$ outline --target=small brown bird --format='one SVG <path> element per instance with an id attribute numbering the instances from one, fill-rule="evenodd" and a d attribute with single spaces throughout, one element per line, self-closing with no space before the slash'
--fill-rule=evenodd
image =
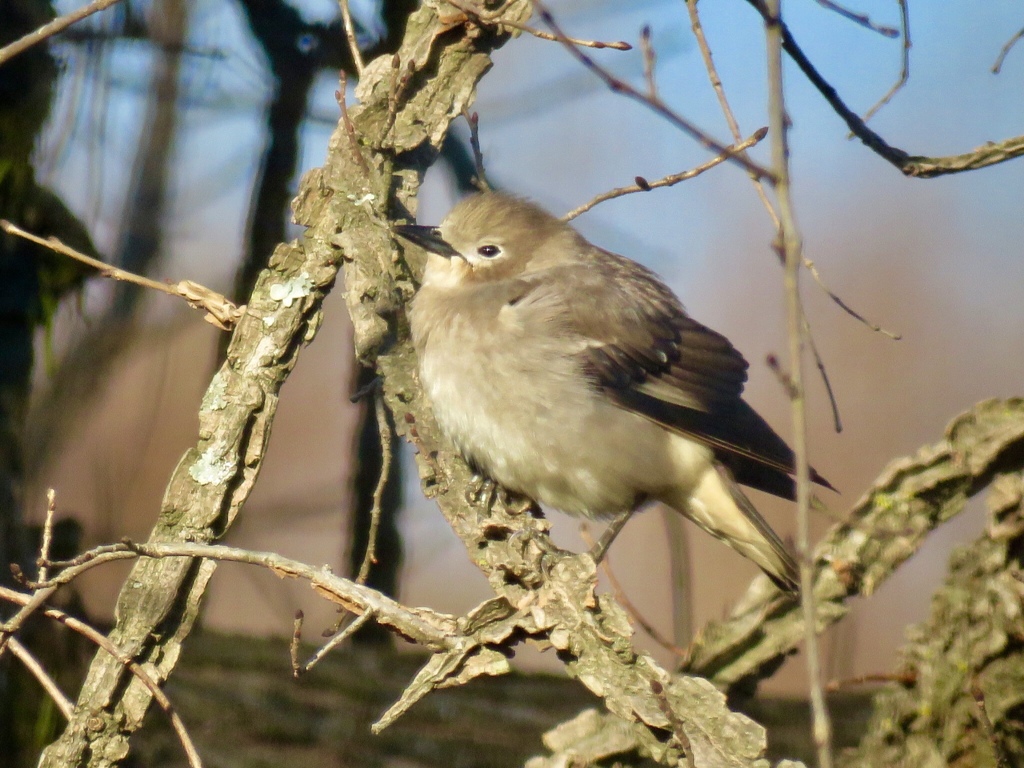
<path id="1" fill-rule="evenodd" d="M 421 380 L 440 426 L 474 467 L 505 487 L 570 514 L 602 519 L 658 499 L 756 563 L 782 590 L 797 591 L 797 566 L 781 541 L 738 487 L 737 482 L 790 500 L 795 497 L 793 452 L 741 396 L 749 365 L 726 338 L 691 319 L 671 291 L 648 268 L 592 245 L 568 225 L 529 202 L 501 193 L 483 193 L 462 201 L 438 227 L 398 226 L 397 232 L 429 252 L 422 287 L 413 299 L 409 316 Z M 812 478 L 821 485 L 832 487 L 812 469 Z"/>

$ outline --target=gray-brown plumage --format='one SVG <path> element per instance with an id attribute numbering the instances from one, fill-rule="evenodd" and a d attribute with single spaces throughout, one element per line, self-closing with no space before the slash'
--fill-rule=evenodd
<path id="1" fill-rule="evenodd" d="M 413 300 L 409 316 L 421 380 L 440 426 L 473 465 L 503 486 L 571 514 L 606 517 L 653 499 L 666 503 L 756 563 L 782 589 L 796 591 L 798 569 L 785 547 L 737 486 L 737 482 L 792 500 L 794 455 L 784 441 L 741 398 L 748 365 L 726 338 L 689 318 L 677 298 L 653 273 L 635 262 L 593 246 L 569 226 L 531 203 L 500 193 L 485 193 L 463 200 L 438 228 L 402 225 L 396 231 L 429 251 L 422 287 Z M 828 485 L 816 472 L 813 480 Z"/>

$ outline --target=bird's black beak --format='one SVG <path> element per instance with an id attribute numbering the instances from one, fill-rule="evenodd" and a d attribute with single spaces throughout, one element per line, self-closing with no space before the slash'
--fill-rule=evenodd
<path id="1" fill-rule="evenodd" d="M 448 258 L 461 255 L 448 242 L 441 237 L 439 228 L 435 227 L 416 225 L 399 225 L 393 228 L 396 233 L 427 251 Z"/>

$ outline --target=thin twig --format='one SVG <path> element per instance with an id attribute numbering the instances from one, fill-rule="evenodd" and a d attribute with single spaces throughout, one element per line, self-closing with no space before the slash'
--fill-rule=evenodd
<path id="1" fill-rule="evenodd" d="M 202 760 L 183 723 L 166 694 L 141 665 L 125 654 L 105 636 L 89 625 L 56 608 L 44 607 L 42 613 L 85 637 L 104 650 L 130 671 L 150 692 L 153 698 L 169 718 L 186 754 L 189 764 L 193 768 L 202 768 Z M 22 611 L 31 610 L 33 605 L 37 605 L 38 593 L 29 595 L 4 587 L 0 587 L 0 598 L 22 605 Z M 51 592 L 56 589 L 55 585 L 46 589 Z M 12 648 L 16 639 L 11 637 Z"/>
<path id="2" fill-rule="evenodd" d="M 22 605 L 24 606 L 4 623 L 0 624 L 0 658 L 5 653 L 9 641 L 31 615 L 42 606 L 57 589 L 59 585 L 52 585 L 34 591 L 30 600 Z"/>
<path id="3" fill-rule="evenodd" d="M 637 184 L 618 188 L 600 194 L 588 202 L 572 210 L 562 217 L 562 221 L 569 221 L 588 211 L 600 203 L 619 197 L 630 194 L 650 191 L 657 188 L 668 187 L 692 178 L 734 157 L 739 153 L 763 140 L 767 134 L 767 128 L 761 128 L 745 140 L 736 145 L 726 148 L 724 152 L 701 165 L 689 170 L 679 173 L 670 175 L 654 181 L 648 181 L 637 176 Z"/>
<path id="4" fill-rule="evenodd" d="M 910 35 L 907 0 L 898 0 L 901 13 L 902 44 L 901 65 L 900 75 L 887 93 L 865 113 L 863 120 L 866 122 L 892 99 L 898 91 L 902 89 L 909 79 L 910 65 L 909 55 L 912 45 Z"/>
<path id="5" fill-rule="evenodd" d="M 463 109 L 463 115 L 467 121 L 470 131 L 470 144 L 474 159 L 476 174 L 475 186 L 482 191 L 486 191 L 492 189 L 485 172 L 484 161 L 479 138 L 479 115 L 475 112 L 470 113 L 467 109 Z"/>
<path id="6" fill-rule="evenodd" d="M 0 219 L 0 230 L 24 239 L 85 264 L 97 270 L 101 276 L 141 286 L 184 299 L 193 308 L 205 310 L 208 314 L 203 318 L 222 330 L 230 330 L 244 314 L 245 306 L 239 307 L 222 295 L 190 280 L 183 280 L 173 284 L 158 281 L 120 269 L 87 255 L 68 246 L 55 237 L 43 238 L 29 232 L 4 219 Z"/>
<path id="7" fill-rule="evenodd" d="M 301 634 L 304 617 L 304 613 L 301 609 L 296 611 L 293 621 L 293 632 L 289 648 L 293 677 L 298 678 L 301 672 L 301 666 L 299 662 L 299 651 L 301 640 Z"/>
<path id="8" fill-rule="evenodd" d="M 869 673 L 863 675 L 831 681 L 826 685 L 826 691 L 835 692 L 845 687 L 876 683 L 896 682 L 902 685 L 912 685 L 917 682 L 917 676 L 912 673 Z"/>
<path id="9" fill-rule="evenodd" d="M 42 539 L 40 549 L 40 554 L 37 563 L 38 568 L 37 577 L 38 581 L 46 581 L 48 574 L 48 568 L 47 564 L 49 560 L 52 537 L 53 521 L 55 513 L 55 490 L 51 488 L 47 493 L 47 510 L 42 533 Z"/>
<path id="10" fill-rule="evenodd" d="M 817 269 L 816 265 L 812 260 L 804 258 L 803 263 L 821 289 L 841 308 L 849 315 L 863 324 L 871 330 L 886 336 L 891 339 L 897 341 L 902 340 L 902 335 L 888 330 L 870 321 L 847 304 L 825 284 Z"/>
<path id="11" fill-rule="evenodd" d="M 295 676 L 309 671 L 330 652 L 351 636 L 370 620 L 375 618 L 374 610 L 370 609 L 358 616 L 346 627 L 341 631 L 332 636 L 330 640 L 317 650 L 307 663 L 298 667 Z"/>
<path id="12" fill-rule="evenodd" d="M 0 49 L 0 66 L 13 57 L 23 52 L 29 48 L 61 32 L 82 19 L 116 4 L 120 0 L 94 0 L 91 3 L 67 14 L 61 16 L 42 26 Z"/>
<path id="13" fill-rule="evenodd" d="M 354 126 L 347 108 L 347 75 L 342 69 L 339 74 L 340 86 L 335 95 L 341 114 L 341 120 L 345 128 L 351 151 L 367 178 L 371 176 L 369 167 L 360 149 Z"/>
<path id="14" fill-rule="evenodd" d="M 826 390 L 833 416 L 834 429 L 836 433 L 842 433 L 843 427 L 839 407 L 826 367 L 817 347 L 808 319 L 804 315 L 803 322 L 805 335 L 818 371 Z"/>
<path id="15" fill-rule="evenodd" d="M 371 566 L 377 563 L 376 554 L 376 545 L 382 511 L 381 505 L 389 474 L 392 459 L 391 448 L 391 430 L 384 401 L 383 394 L 378 390 L 375 394 L 374 401 L 375 411 L 379 434 L 381 451 L 381 471 L 374 491 L 372 504 L 370 525 L 368 533 L 367 546 L 359 572 L 356 579 L 356 583 L 362 585 L 366 583 Z"/>
<path id="16" fill-rule="evenodd" d="M 361 52 L 359 48 L 354 25 L 349 6 L 349 0 L 340 0 L 340 6 L 345 34 L 350 52 L 352 56 L 357 76 L 361 77 L 365 67 Z"/>
<path id="17" fill-rule="evenodd" d="M 502 18 L 500 12 L 492 12 L 474 5 L 463 0 L 446 0 L 447 4 L 452 5 L 483 24 L 490 26 L 502 26 L 521 31 L 547 41 L 560 41 L 557 36 L 515 21 Z M 571 38 L 572 44 L 580 46 L 601 49 L 608 48 L 621 51 L 627 51 L 632 50 L 632 46 L 624 41 L 614 41 L 608 42 Z"/>
<path id="18" fill-rule="evenodd" d="M 658 631 L 641 613 L 628 597 L 616 577 L 610 563 L 610 559 L 607 555 L 601 559 L 600 566 L 603 573 L 607 578 L 616 599 L 644 631 L 656 642 L 668 651 L 681 658 L 685 664 L 689 657 L 688 650 L 676 645 Z M 587 525 L 583 522 L 579 527 L 580 535 L 587 547 L 592 549 L 596 545 Z"/>
<path id="19" fill-rule="evenodd" d="M 993 65 L 991 70 L 993 74 L 999 74 L 1007 56 L 1012 49 L 1024 36 L 1024 27 L 1015 33 L 1003 46 Z"/>
<path id="20" fill-rule="evenodd" d="M 707 149 L 717 154 L 726 154 L 730 151 L 727 146 L 716 140 L 670 108 L 659 98 L 652 98 L 597 64 L 591 57 L 586 54 L 564 33 L 551 14 L 540 0 L 532 0 L 542 19 L 549 27 L 557 38 L 580 63 L 599 77 L 612 92 L 622 94 L 646 106 L 667 120 Z M 759 178 L 770 178 L 771 172 L 742 155 L 728 154 L 728 159 L 740 165 Z"/>
<path id="21" fill-rule="evenodd" d="M 899 30 L 889 26 L 881 25 L 874 23 L 867 14 L 858 13 L 830 0 L 817 0 L 818 4 L 863 27 L 889 38 L 895 38 L 900 34 Z"/>
<path id="22" fill-rule="evenodd" d="M 740 128 L 726 96 L 722 82 L 715 65 L 710 47 L 706 39 L 697 9 L 697 0 L 686 0 L 687 8 L 693 33 L 698 44 L 711 85 L 718 99 L 720 107 L 735 142 L 739 142 L 742 136 Z M 750 177 L 760 200 L 766 209 L 773 223 L 774 229 L 779 230 L 779 219 L 778 214 L 768 195 L 760 178 L 751 172 Z"/>
<path id="23" fill-rule="evenodd" d="M 640 44 L 643 59 L 644 77 L 647 84 L 649 98 L 658 98 L 658 94 L 655 76 L 656 54 L 651 42 L 651 29 L 649 25 L 644 25 L 641 31 Z"/>
<path id="24" fill-rule="evenodd" d="M 799 271 L 802 263 L 800 238 L 791 199 L 789 167 L 788 122 L 783 85 L 783 33 L 781 23 L 781 0 L 769 0 L 765 28 L 768 56 L 769 121 L 771 134 L 772 165 L 781 223 L 778 246 L 785 257 L 785 288 L 787 307 L 790 371 L 793 393 L 791 400 L 796 478 L 798 531 L 797 544 L 799 559 L 801 602 L 805 627 L 805 646 L 813 721 L 813 737 L 816 748 L 819 768 L 832 768 L 831 725 L 823 691 L 816 622 L 817 609 L 814 591 L 814 568 L 810 538 L 810 470 L 808 456 L 806 414 L 803 369 L 805 338 L 804 316 L 799 291 Z"/>
<path id="25" fill-rule="evenodd" d="M 799 391 L 788 372 L 784 370 L 776 354 L 770 352 L 766 357 L 766 364 L 786 393 L 787 398 L 794 401 L 799 395 Z"/>
<path id="26" fill-rule="evenodd" d="M 837 114 L 846 122 L 848 128 L 870 149 L 900 170 L 904 175 L 914 178 L 932 178 L 937 176 L 974 170 L 1008 161 L 1024 155 L 1024 135 L 1016 136 L 997 142 L 990 142 L 968 153 L 939 157 L 913 155 L 888 143 L 845 104 L 834 88 L 817 70 L 796 42 L 791 32 L 784 23 L 779 22 L 784 50 Z M 770 22 L 770 15 L 763 0 L 746 0 L 762 17 L 766 22 Z"/>
<path id="27" fill-rule="evenodd" d="M 672 731 L 684 753 L 689 768 L 695 768 L 692 745 L 685 731 L 685 725 L 673 708 L 666 695 L 662 684 L 655 680 L 650 682 L 650 687 L 660 709 L 672 727 Z"/>
<path id="28" fill-rule="evenodd" d="M 317 593 L 354 613 L 374 612 L 379 623 L 402 632 L 404 636 L 431 650 L 448 650 L 452 644 L 456 626 L 452 617 L 422 608 L 408 608 L 378 591 L 336 575 L 326 566 L 316 567 L 273 553 L 216 545 L 189 543 L 135 543 L 126 540 L 118 544 L 100 546 L 69 560 L 50 563 L 63 569 L 46 584 L 27 583 L 27 587 L 40 590 L 33 595 L 31 605 L 18 612 L 16 619 L 26 610 L 34 610 L 59 587 L 74 580 L 87 570 L 111 562 L 142 557 L 153 558 L 184 557 L 243 563 L 267 568 L 280 577 L 294 577 L 306 580 Z"/>
<path id="29" fill-rule="evenodd" d="M 66 720 L 70 720 L 75 706 L 60 689 L 57 684 L 28 649 L 19 642 L 15 637 L 9 639 L 9 645 L 12 655 L 20 661 L 38 681 L 47 694 L 56 705 Z"/>

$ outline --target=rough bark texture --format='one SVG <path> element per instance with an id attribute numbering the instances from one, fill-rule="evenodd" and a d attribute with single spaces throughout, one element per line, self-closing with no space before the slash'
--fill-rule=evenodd
<path id="1" fill-rule="evenodd" d="M 985 401 L 955 419 L 947 429 L 944 439 L 910 456 L 893 461 L 851 511 L 846 522 L 833 528 L 815 550 L 819 631 L 844 617 L 849 609 L 846 601 L 853 595 L 870 595 L 899 565 L 912 555 L 934 528 L 962 511 L 969 498 L 987 486 L 996 472 L 1021 469 L 1024 464 L 1024 399 Z M 770 675 L 803 640 L 803 624 L 799 605 L 783 604 L 757 580 L 728 620 L 707 625 L 695 644 L 686 671 L 702 675 L 734 693 L 749 692 L 759 680 Z"/>
<path id="2" fill-rule="evenodd" d="M 386 318 L 400 305 L 395 282 L 388 273 L 393 247 L 385 223 L 396 191 L 403 211 L 450 123 L 473 93 L 477 81 L 489 65 L 488 52 L 507 39 L 466 28 L 445 28 L 429 4 L 411 17 L 397 67 L 381 59 L 367 69 L 361 88 L 360 132 L 376 150 L 361 149 L 357 162 L 345 126 L 338 129 L 331 147 L 334 162 L 323 172 L 315 172 L 304 178 L 297 208 L 319 222 L 302 241 L 281 245 L 258 280 L 246 312 L 234 334 L 225 364 L 213 379 L 201 405 L 198 443 L 183 456 L 169 483 L 151 541 L 214 541 L 228 529 L 247 497 L 259 472 L 281 385 L 295 363 L 299 349 L 316 335 L 322 298 L 337 277 L 337 240 L 351 244 L 343 255 L 369 263 L 369 268 L 349 267 L 348 280 L 354 310 L 360 311 L 360 354 L 366 360 L 389 332 Z M 125 652 L 143 663 L 152 677 L 162 681 L 169 675 L 198 613 L 200 601 L 215 566 L 211 561 L 139 560 L 119 595 L 111 639 Z M 152 697 L 119 663 L 100 651 L 93 661 L 74 716 L 59 739 L 44 752 L 41 766 L 115 765 L 128 754 L 128 737 L 138 728 Z M 513 3 L 512 14 L 520 20 L 529 13 L 526 2 Z M 408 289 L 408 274 L 399 278 Z"/>
<path id="3" fill-rule="evenodd" d="M 888 684 L 874 699 L 872 720 L 858 749 L 844 756 L 843 766 L 899 765 L 909 768 L 943 765 L 973 767 L 1024 765 L 1024 542 L 1024 476 L 1019 470 L 996 477 L 987 500 L 991 519 L 981 539 L 954 552 L 950 574 L 943 588 L 934 596 L 929 620 L 909 629 L 898 675 L 903 682 Z"/>

